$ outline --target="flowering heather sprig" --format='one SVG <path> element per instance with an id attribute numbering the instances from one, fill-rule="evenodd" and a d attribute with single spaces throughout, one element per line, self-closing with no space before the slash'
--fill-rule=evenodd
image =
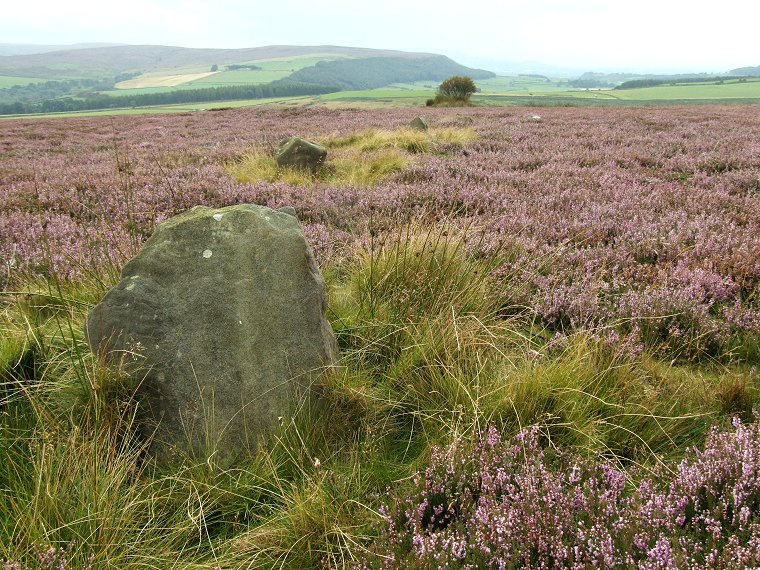
<path id="1" fill-rule="evenodd" d="M 2 570 L 76 570 L 69 564 L 68 554 L 65 547 L 46 547 L 35 545 L 33 549 L 36 560 L 30 567 L 19 562 L 14 562 L 7 560 L 2 560 Z M 92 553 L 87 561 L 81 568 L 81 570 L 91 570 L 95 557 Z"/>
<path id="2" fill-rule="evenodd" d="M 634 490 L 632 477 L 603 459 L 591 460 L 545 451 L 539 444 L 539 429 L 528 428 L 506 443 L 492 427 L 471 447 L 458 440 L 448 448 L 435 448 L 425 473 L 417 477 L 413 494 L 382 510 L 382 531 L 373 548 L 373 554 L 358 566 L 362 568 L 417 568 L 440 567 L 473 569 L 480 568 L 748 568 L 760 565 L 760 423 L 744 425 L 737 418 L 731 431 L 712 430 L 702 451 L 692 450 L 673 472 L 664 471 L 656 478 L 644 478 Z"/>

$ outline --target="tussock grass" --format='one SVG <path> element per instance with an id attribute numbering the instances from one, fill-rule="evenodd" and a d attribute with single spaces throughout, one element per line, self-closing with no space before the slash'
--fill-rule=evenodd
<path id="1" fill-rule="evenodd" d="M 310 186 L 319 181 L 341 187 L 370 187 L 376 185 L 395 173 L 404 169 L 411 162 L 405 155 L 393 149 L 386 149 L 367 153 L 343 153 L 329 160 L 326 166 L 316 175 L 298 168 L 280 168 L 274 157 L 258 152 L 249 153 L 240 160 L 227 166 L 228 170 L 235 179 L 244 183 L 254 183 L 262 181 L 275 182 L 284 182 L 292 186 Z"/>
<path id="2" fill-rule="evenodd" d="M 463 146 L 477 140 L 477 135 L 473 129 L 451 128 L 434 128 L 427 131 L 422 131 L 409 128 L 403 128 L 395 130 L 371 129 L 345 136 L 333 135 L 321 141 L 327 148 L 350 148 L 365 152 L 391 148 L 399 149 L 411 153 L 432 153 L 447 145 Z"/>
<path id="3" fill-rule="evenodd" d="M 590 455 L 601 452 L 622 465 L 654 466 L 703 441 L 707 428 L 738 414 L 748 417 L 760 398 L 756 376 L 740 368 L 676 366 L 647 353 L 633 359 L 595 334 L 579 331 L 558 348 L 528 309 L 514 304 L 525 284 L 519 271 L 505 276 L 500 269 L 510 253 L 491 248 L 484 254 L 477 227 L 413 222 L 372 242 L 341 265 L 324 268 L 330 296 L 329 315 L 341 349 L 340 364 L 320 383 L 321 412 L 304 405 L 265 441 L 257 455 L 231 469 L 219 469 L 210 457 L 159 470 L 143 460 L 144 445 L 134 430 L 134 385 L 121 371 L 107 368 L 84 349 L 82 325 L 89 308 L 103 295 L 103 283 L 95 281 L 53 285 L 30 283 L 2 296 L 0 356 L 0 558 L 31 565 L 35 560 L 34 546 L 66 547 L 69 567 L 85 567 L 92 555 L 94 568 L 349 568 L 363 556 L 374 533 L 380 505 L 389 500 L 388 489 L 402 493 L 416 470 L 426 467 L 433 445 L 473 439 L 488 426 L 497 426 L 506 438 L 530 424 L 540 424 L 545 446 L 569 447 Z"/>
<path id="4" fill-rule="evenodd" d="M 336 157 L 329 162 L 322 178 L 325 182 L 338 186 L 369 187 L 374 186 L 407 167 L 410 163 L 409 157 L 393 149 L 385 149 L 358 154 L 346 154 Z"/>
<path id="5" fill-rule="evenodd" d="M 732 410 L 749 418 L 756 396 L 745 372 L 726 369 L 675 368 L 647 355 L 634 360 L 593 333 L 576 332 L 559 352 L 526 310 L 509 309 L 509 303 L 524 285 L 515 274 L 498 281 L 492 276 L 501 259 L 498 252 L 491 257 L 475 256 L 468 249 L 469 238 L 447 227 L 424 231 L 407 228 L 394 240 L 389 240 L 358 257 L 346 280 L 332 288 L 333 324 L 350 365 L 381 377 L 380 391 L 376 380 L 361 385 L 357 374 L 352 379 L 351 392 L 364 408 L 374 402 L 384 411 L 377 414 L 401 413 L 432 441 L 443 441 L 495 424 L 508 433 L 515 433 L 526 425 L 541 424 L 554 445 L 575 447 L 590 453 L 601 452 L 624 462 L 648 462 L 657 454 L 671 454 L 702 441 L 707 427 Z M 379 394 L 370 400 L 365 394 Z"/>
<path id="6" fill-rule="evenodd" d="M 280 168 L 271 154 L 262 150 L 256 150 L 227 165 L 228 172 L 237 180 L 244 183 L 254 183 L 262 181 L 275 182 L 279 181 L 295 186 L 309 186 L 319 181 L 339 187 L 373 187 L 413 163 L 413 154 L 430 153 L 465 145 L 476 140 L 477 136 L 473 130 L 449 128 L 433 129 L 427 132 L 407 128 L 395 130 L 372 129 L 346 136 L 331 136 L 319 142 L 330 149 L 327 163 L 323 169 L 315 175 L 297 168 Z"/>

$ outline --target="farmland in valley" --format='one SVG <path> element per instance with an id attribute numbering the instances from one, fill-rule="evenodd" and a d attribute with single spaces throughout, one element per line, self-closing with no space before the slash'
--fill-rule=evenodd
<path id="1" fill-rule="evenodd" d="M 615 105 L 622 104 L 683 104 L 691 102 L 703 103 L 760 102 L 760 80 L 755 78 L 726 81 L 717 80 L 704 83 L 690 82 L 666 84 L 653 87 L 625 89 L 590 89 L 568 88 L 565 82 L 555 80 L 520 76 L 516 77 L 498 77 L 478 82 L 481 92 L 473 99 L 484 104 L 525 104 L 546 105 L 579 104 Z"/>
<path id="2" fill-rule="evenodd" d="M 695 568 L 753 567 L 760 552 L 760 416 L 760 281 L 760 116 L 755 105 L 581 106 L 434 108 L 380 108 L 424 98 L 431 83 L 411 82 L 384 89 L 262 100 L 268 105 L 190 113 L 191 107 L 163 107 L 164 115 L 14 119 L 2 122 L 0 147 L 0 560 L 9 567 L 136 568 L 285 568 L 536 567 L 661 567 L 662 552 Z M 198 204 L 217 207 L 241 203 L 294 208 L 323 271 L 330 295 L 328 314 L 342 357 L 319 384 L 320 413 L 294 412 L 252 457 L 228 470 L 217 465 L 214 449 L 166 468 L 152 469 L 134 425 L 134 382 L 85 349 L 83 320 L 159 223 Z M 537 77 L 487 79 L 476 98 L 490 104 L 556 97 L 682 98 L 688 88 L 704 96 L 716 86 L 747 97 L 756 84 L 665 86 L 626 91 L 569 91 Z M 254 170 L 258 159 L 272 163 L 279 142 L 295 133 L 324 144 L 330 149 L 324 176 Z M 365 166 L 387 151 L 395 167 L 367 182 L 332 178 L 343 166 Z M 418 114 L 431 126 L 427 134 L 408 129 Z"/>
<path id="3" fill-rule="evenodd" d="M 244 70 L 223 70 L 214 72 L 196 73 L 189 73 L 182 75 L 163 75 L 156 72 L 144 74 L 136 78 L 115 84 L 116 90 L 105 92 L 111 95 L 128 95 L 166 91 L 176 87 L 192 89 L 233 85 L 251 85 L 264 84 L 286 78 L 296 70 L 314 65 L 320 61 L 331 61 L 342 58 L 338 54 L 316 54 L 285 58 L 277 58 L 244 62 L 235 65 L 240 66 L 250 65 L 256 69 Z"/>
<path id="4" fill-rule="evenodd" d="M 141 107 L 181 103 L 255 99 L 323 94 L 340 90 L 377 88 L 401 81 L 431 80 L 440 81 L 454 74 L 466 74 L 478 78 L 493 77 L 492 72 L 465 67 L 444 56 L 432 54 L 329 46 L 277 46 L 231 50 L 213 50 L 178 48 L 159 46 L 113 46 L 103 48 L 81 49 L 39 54 L 7 56 L 0 58 L 0 74 L 7 89 L 0 87 L 0 114 L 16 115 Z M 46 79 L 39 85 L 32 85 L 24 78 Z"/>
<path id="5" fill-rule="evenodd" d="M 9 115 L 108 110 L 119 115 L 134 107 L 163 113 L 175 110 L 199 109 L 241 105 L 247 100 L 256 107 L 262 100 L 292 97 L 294 104 L 365 107 L 421 106 L 434 95 L 440 80 L 452 75 L 472 75 L 479 89 L 472 102 L 486 106 L 602 106 L 667 104 L 732 103 L 743 104 L 760 102 L 760 81 L 757 77 L 717 76 L 693 76 L 654 80 L 659 85 L 626 89 L 612 88 L 627 80 L 650 76 L 587 73 L 575 80 L 554 78 L 536 74 L 494 76 L 490 72 L 463 67 L 443 56 L 356 48 L 278 46 L 237 50 L 196 50 L 158 46 L 116 46 L 43 54 L 8 56 L 0 60 L 0 111 Z"/>
<path id="6" fill-rule="evenodd" d="M 485 106 L 568 106 L 669 105 L 715 103 L 747 104 L 760 102 L 760 81 L 758 77 L 727 75 L 652 76 L 618 73 L 610 74 L 587 73 L 576 79 L 556 78 L 535 74 L 494 76 L 492 72 L 464 67 L 445 57 L 431 54 L 321 46 L 275 46 L 237 50 L 206 50 L 152 46 L 114 46 L 47 53 L 7 56 L 0 59 L 0 112 L 9 115 L 84 112 L 107 110 L 121 115 L 131 108 L 143 108 L 145 112 L 195 109 L 230 106 L 229 100 L 258 106 L 262 100 L 293 97 L 294 104 L 372 107 L 420 106 L 433 97 L 440 81 L 455 74 L 474 77 L 479 90 L 472 101 Z M 635 88 L 623 88 L 632 80 Z"/>

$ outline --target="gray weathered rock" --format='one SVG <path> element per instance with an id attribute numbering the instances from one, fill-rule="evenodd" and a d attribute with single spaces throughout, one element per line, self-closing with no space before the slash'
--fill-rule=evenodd
<path id="1" fill-rule="evenodd" d="M 325 147 L 298 137 L 293 137 L 280 145 L 276 158 L 278 166 L 283 167 L 294 167 L 309 170 L 312 174 L 316 174 L 326 161 L 327 151 Z"/>
<path id="2" fill-rule="evenodd" d="M 276 425 L 280 416 L 287 416 L 300 398 L 312 395 L 311 384 L 336 357 L 337 350 L 332 330 L 325 317 L 327 300 L 325 284 L 293 209 L 274 210 L 256 205 L 238 205 L 216 210 L 200 206 L 162 223 L 135 258 L 124 266 L 121 280 L 89 314 L 86 329 L 89 346 L 112 362 L 133 350 L 141 355 L 133 372 L 140 381 L 140 426 L 149 435 L 156 431 L 151 450 L 161 460 L 171 459 L 175 452 L 209 453 L 209 448 L 216 449 L 216 457 L 226 462 L 255 450 L 257 439 Z"/>
<path id="3" fill-rule="evenodd" d="M 410 123 L 410 127 L 415 130 L 423 131 L 427 131 L 429 127 L 427 123 L 423 118 L 418 116 Z"/>

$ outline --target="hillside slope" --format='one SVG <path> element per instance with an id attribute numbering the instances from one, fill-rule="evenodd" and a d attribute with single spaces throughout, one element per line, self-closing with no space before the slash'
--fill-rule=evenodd
<path id="1" fill-rule="evenodd" d="M 209 67 L 215 64 L 219 65 L 241 63 L 255 60 L 290 57 L 314 54 L 334 54 L 354 58 L 391 57 L 409 59 L 429 57 L 431 54 L 335 46 L 268 46 L 240 49 L 205 49 L 149 45 L 130 45 L 82 49 L 71 49 L 46 53 L 6 56 L 0 56 L 0 75 L 18 76 L 50 79 L 95 78 L 111 77 L 124 73 L 142 73 L 174 70 L 191 67 Z"/>
<path id="2" fill-rule="evenodd" d="M 313 66 L 298 70 L 282 81 L 287 81 L 339 87 L 345 90 L 357 89 L 358 90 L 382 87 L 390 84 L 428 80 L 440 81 L 454 75 L 467 75 L 475 79 L 484 79 L 495 77 L 492 72 L 465 67 L 446 57 L 437 55 L 418 58 L 382 57 L 358 59 L 348 59 L 320 62 Z"/>
<path id="3" fill-rule="evenodd" d="M 111 47 L 123 44 L 107 43 L 88 43 L 59 45 L 47 44 L 6 43 L 0 43 L 0 56 L 10 56 L 39 54 L 57 51 Z"/>
<path id="4" fill-rule="evenodd" d="M 760 76 L 760 66 L 755 66 L 743 67 L 731 70 L 729 73 L 732 75 Z"/>

